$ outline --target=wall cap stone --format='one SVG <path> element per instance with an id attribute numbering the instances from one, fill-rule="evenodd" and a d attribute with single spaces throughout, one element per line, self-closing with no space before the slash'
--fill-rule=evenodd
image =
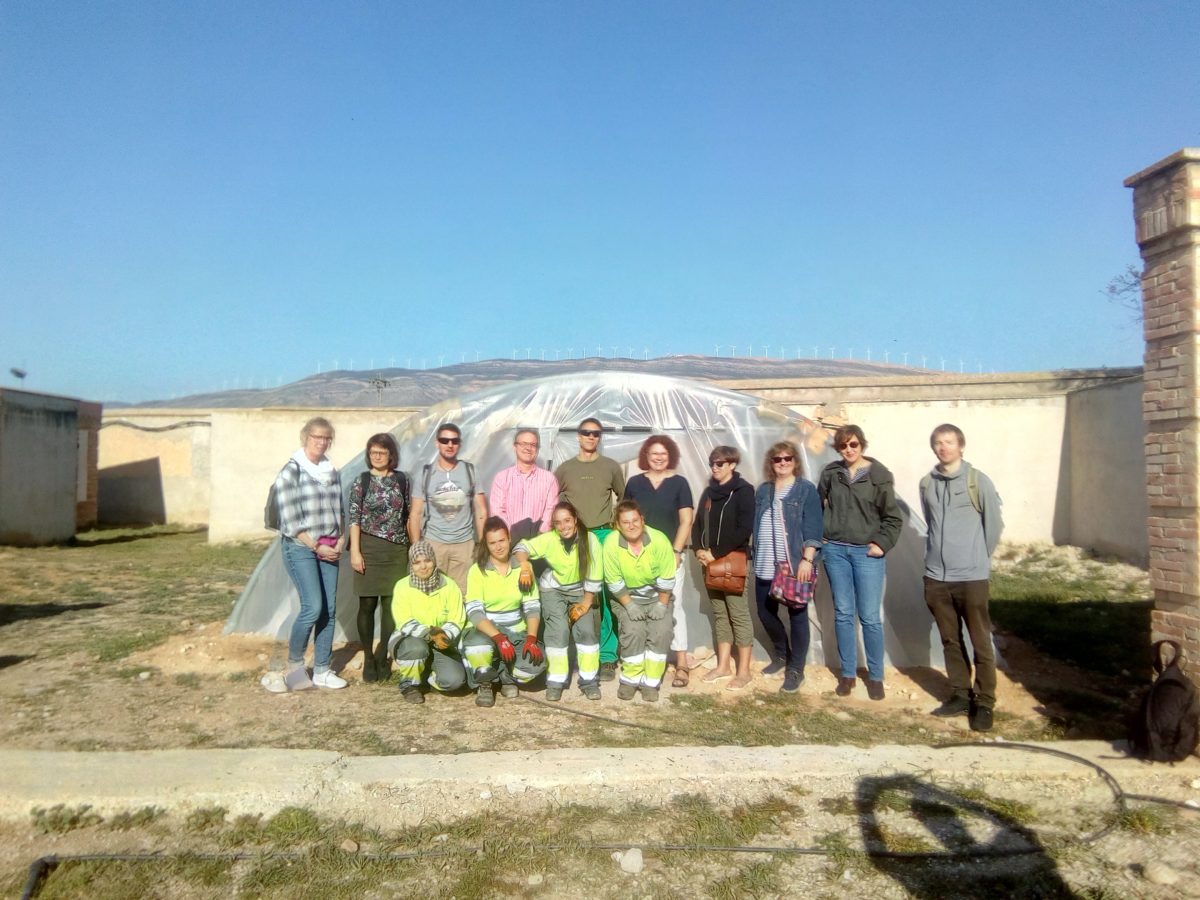
<path id="1" fill-rule="evenodd" d="M 1126 178 L 1123 183 L 1125 187 L 1132 188 L 1143 181 L 1156 175 L 1183 162 L 1195 161 L 1200 163 L 1200 148 L 1192 148 L 1186 147 L 1177 151 L 1155 163 Z"/>

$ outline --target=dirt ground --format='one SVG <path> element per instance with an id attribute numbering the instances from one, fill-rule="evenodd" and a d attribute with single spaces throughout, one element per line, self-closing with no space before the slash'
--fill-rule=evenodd
<path id="1" fill-rule="evenodd" d="M 835 697 L 833 673 L 811 665 L 799 695 L 780 695 L 780 679 L 757 677 L 745 693 L 702 682 L 704 659 L 686 689 L 665 688 L 660 704 L 616 701 L 614 685 L 597 704 L 569 690 L 560 704 L 500 700 L 494 710 L 477 710 L 469 696 L 432 696 L 419 708 L 403 703 L 394 684 L 362 684 L 359 647 L 337 646 L 335 664 L 351 682 L 346 690 L 271 695 L 258 682 L 282 650 L 276 641 L 221 634 L 223 622 L 262 550 L 260 545 L 209 547 L 203 534 L 162 531 L 102 534 L 71 547 L 0 551 L 0 748 L 75 750 L 237 747 L 319 748 L 353 754 L 441 753 L 552 747 L 741 743 L 934 743 L 974 738 L 963 719 L 944 721 L 927 715 L 947 691 L 944 675 L 928 669 L 887 672 L 887 700 L 869 702 L 862 687 L 847 700 Z M 1187 897 L 1199 891 L 1195 813 L 1163 829 L 1117 829 L 1093 847 L 1060 849 L 1000 866 L 947 860 L 904 869 L 836 852 L 824 857 L 721 856 L 648 852 L 644 873 L 626 876 L 609 854 L 590 851 L 586 867 L 573 857 L 538 854 L 490 873 L 425 864 L 390 870 L 365 886 L 355 881 L 371 864 L 361 860 L 320 896 L 389 897 L 436 891 L 446 896 L 812 896 L 834 897 L 991 896 Z M 1000 674 L 995 739 L 1055 738 L 1089 726 L 1048 698 L 1106 693 L 1095 675 L 1049 658 L 1012 634 L 998 635 L 1005 668 Z M 211 832 L 168 819 L 146 826 L 115 831 L 109 822 L 46 835 L 28 824 L 0 824 L 2 888 L 18 887 L 30 859 L 48 853 L 130 850 L 214 851 L 231 847 L 231 823 Z M 308 896 L 266 864 L 249 861 L 231 869 L 176 872 L 173 881 L 158 883 L 130 875 L 107 896 Z M 853 842 L 863 818 L 839 798 L 808 797 L 797 784 L 792 819 L 764 826 L 757 843 L 809 844 L 844 832 Z M 1080 798 L 1058 789 L 1020 791 L 1015 800 L 1044 807 L 1038 826 L 1073 835 L 1101 820 L 1106 802 L 1099 794 L 1080 819 Z M 706 837 L 665 800 L 646 841 Z M 302 846 L 318 853 L 343 854 L 341 825 Z M 738 803 L 760 802 L 760 797 L 723 797 L 712 821 L 736 821 Z M 395 849 L 400 837 L 357 836 L 358 852 Z M 885 810 L 894 837 L 919 826 Z M 1174 786 L 1179 797 L 1194 797 L 1200 784 Z M 646 728 L 569 714 L 568 709 L 607 717 Z M 75 896 L 69 883 L 51 896 Z M 535 688 L 522 696 L 539 702 L 543 692 Z M 629 827 L 612 823 L 609 836 Z"/>
<path id="2" fill-rule="evenodd" d="M 163 532 L 110 537 L 73 547 L 30 550 L 0 549 L 0 582 L 9 586 L 0 606 L 4 656 L 0 656 L 0 701 L 10 712 L 0 720 L 0 745 L 14 748 L 78 750 L 277 746 L 372 754 L 670 742 L 669 737 L 564 714 L 545 705 L 499 701 L 494 711 L 477 710 L 469 697 L 430 695 L 424 707 L 403 704 L 394 685 L 361 683 L 361 652 L 355 644 L 335 646 L 335 665 L 351 683 L 346 690 L 271 695 L 258 680 L 283 653 L 280 643 L 258 637 L 222 635 L 223 622 L 262 549 L 260 545 L 211 547 L 200 533 Z M 706 733 L 730 743 L 814 742 L 857 743 L 928 741 L 964 736 L 965 719 L 942 720 L 926 715 L 947 692 L 945 677 L 935 669 L 888 670 L 886 701 L 870 702 L 861 683 L 852 698 L 836 698 L 834 673 L 811 664 L 799 695 L 779 695 L 780 678 L 756 677 L 747 691 L 735 694 L 700 678 L 713 661 L 701 659 L 686 690 L 666 686 L 660 704 L 618 701 L 611 683 L 600 703 L 587 702 L 573 689 L 565 694 L 559 710 L 576 709 L 679 731 L 677 743 Z M 1006 668 L 999 676 L 996 735 L 1014 739 L 1061 736 L 1062 711 L 1038 699 L 1038 684 L 1069 686 L 1082 693 L 1093 689 L 1094 676 L 1042 656 L 1016 637 L 1001 635 L 999 641 Z M 538 700 L 543 693 L 537 688 L 522 695 Z"/>

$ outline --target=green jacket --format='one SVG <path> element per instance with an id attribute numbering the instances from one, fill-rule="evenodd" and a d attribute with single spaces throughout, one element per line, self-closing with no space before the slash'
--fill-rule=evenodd
<path id="1" fill-rule="evenodd" d="M 872 463 L 867 473 L 851 483 L 847 466 L 840 460 L 829 464 L 822 471 L 818 485 L 818 492 L 823 508 L 823 536 L 825 540 L 857 545 L 875 543 L 886 553 L 892 549 L 899 539 L 903 523 L 903 517 L 896 496 L 892 473 L 881 463 L 869 457 L 864 457 Z"/>

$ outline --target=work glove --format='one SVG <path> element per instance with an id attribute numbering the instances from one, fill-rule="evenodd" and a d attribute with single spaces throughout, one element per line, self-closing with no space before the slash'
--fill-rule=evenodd
<path id="1" fill-rule="evenodd" d="M 521 563 L 518 584 L 521 590 L 527 592 L 532 589 L 534 582 L 534 573 L 532 567 L 528 561 Z"/>
<path id="2" fill-rule="evenodd" d="M 497 632 L 492 638 L 503 661 L 510 664 L 516 659 L 516 649 L 508 637 L 501 632 Z"/>
<path id="3" fill-rule="evenodd" d="M 539 646 L 534 635 L 531 634 L 526 636 L 521 648 L 521 652 L 526 658 L 536 665 L 541 664 L 545 658 L 542 650 Z"/>
<path id="4" fill-rule="evenodd" d="M 644 605 L 640 604 L 635 601 L 630 601 L 625 607 L 626 614 L 631 621 L 643 621 L 647 619 L 647 609 Z"/>
<path id="5" fill-rule="evenodd" d="M 652 621 L 662 620 L 666 616 L 668 605 L 664 604 L 659 601 L 656 601 L 649 605 L 646 614 L 646 619 Z"/>
<path id="6" fill-rule="evenodd" d="M 440 650 L 445 650 L 449 648 L 451 643 L 449 638 L 441 628 L 434 628 L 430 630 L 429 639 L 430 643 L 436 648 Z"/>
<path id="7" fill-rule="evenodd" d="M 591 611 L 591 605 L 580 602 L 569 605 L 568 613 L 569 622 L 573 625 L 579 619 Z"/>

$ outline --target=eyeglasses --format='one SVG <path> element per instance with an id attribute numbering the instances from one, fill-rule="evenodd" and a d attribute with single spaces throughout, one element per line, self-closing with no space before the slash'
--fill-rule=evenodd
<path id="1" fill-rule="evenodd" d="M 330 435 L 326 435 L 310 434 L 306 437 L 310 440 L 324 442 L 332 442 L 334 436 Z"/>
<path id="2" fill-rule="evenodd" d="M 515 446 L 519 448 L 530 449 L 528 448 L 538 449 L 540 445 L 534 442 L 516 442 Z"/>
<path id="3" fill-rule="evenodd" d="M 861 447 L 861 443 L 856 440 L 852 440 L 839 444 L 835 445 L 835 449 L 840 452 L 845 449 L 857 449 Z"/>
<path id="4" fill-rule="evenodd" d="M 457 437 L 437 437 L 437 443 L 444 445 L 457 445 L 461 444 L 461 438 Z"/>
<path id="5" fill-rule="evenodd" d="M 771 458 L 773 463 L 778 464 L 789 462 L 794 462 L 794 456 L 775 456 Z"/>
<path id="6" fill-rule="evenodd" d="M 597 438 L 601 436 L 602 432 L 600 430 L 586 429 L 581 429 L 577 432 L 579 436 L 588 437 L 593 437 Z"/>
<path id="7" fill-rule="evenodd" d="M 714 460 L 710 461 L 710 467 L 715 468 L 722 467 L 726 465 L 730 465 L 734 463 L 734 460 L 722 459 L 720 460 Z"/>
<path id="8" fill-rule="evenodd" d="M 373 457 L 380 456 L 386 457 L 390 456 L 390 451 L 383 449 L 371 449 L 368 455 Z"/>

